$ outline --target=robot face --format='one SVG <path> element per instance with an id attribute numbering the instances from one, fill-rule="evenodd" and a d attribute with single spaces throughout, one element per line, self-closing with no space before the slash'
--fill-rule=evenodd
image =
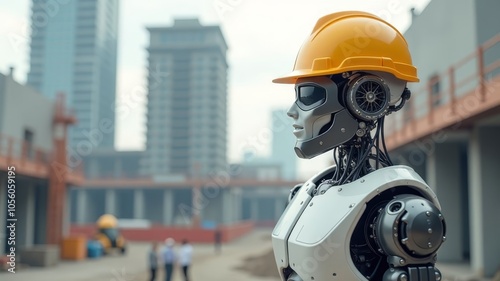
<path id="1" fill-rule="evenodd" d="M 331 114 L 342 108 L 338 102 L 337 93 L 337 86 L 331 80 L 326 77 L 313 77 L 300 79 L 295 86 L 296 100 L 287 113 L 288 116 L 294 119 L 294 134 L 299 141 L 307 141 L 318 135 L 323 127 L 331 121 Z"/>
<path id="2" fill-rule="evenodd" d="M 311 77 L 298 79 L 295 86 L 296 96 L 296 100 L 287 113 L 288 116 L 294 119 L 294 134 L 297 139 L 295 150 L 298 156 L 302 158 L 311 158 L 341 144 L 338 138 L 322 140 L 320 138 L 330 132 L 332 128 L 342 124 L 335 124 L 337 120 L 336 114 L 346 109 L 339 101 L 338 95 L 339 91 L 337 85 L 327 76 Z M 352 137 L 352 135 L 347 139 L 342 138 L 342 143 L 346 141 Z M 340 122 L 346 118 L 341 118 Z"/>

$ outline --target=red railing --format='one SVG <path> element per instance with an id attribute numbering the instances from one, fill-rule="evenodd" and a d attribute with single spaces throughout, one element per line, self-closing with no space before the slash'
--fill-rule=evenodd
<path id="1" fill-rule="evenodd" d="M 458 104 L 458 100 L 462 101 L 465 96 L 473 94 L 477 97 L 473 102 L 482 103 L 488 102 L 487 95 L 489 94 L 488 85 L 491 81 L 499 77 L 500 71 L 500 34 L 496 35 L 478 47 L 476 51 L 463 58 L 454 64 L 449 66 L 445 71 L 435 74 L 423 85 L 418 88 L 412 90 L 412 97 L 407 105 L 402 114 L 397 114 L 388 120 L 386 136 L 389 141 L 391 148 L 403 145 L 424 135 L 414 133 L 418 131 L 429 131 L 443 129 L 437 127 L 447 125 L 442 122 L 443 113 L 455 115 L 460 114 L 464 115 L 460 111 L 464 104 Z M 424 126 L 433 127 L 432 130 L 426 130 L 422 129 Z"/>
<path id="2" fill-rule="evenodd" d="M 29 142 L 13 138 L 13 137 L 2 134 L 0 134 L 0 157 L 3 157 L 12 161 L 19 161 L 24 162 L 29 161 L 33 163 L 44 165 L 48 164 L 49 158 L 49 154 L 44 150 L 38 147 L 32 146 Z"/>
<path id="3" fill-rule="evenodd" d="M 27 141 L 18 139 L 4 134 L 0 134 L 0 170 L 6 170 L 8 166 L 15 166 L 20 173 L 26 172 L 28 176 L 41 177 L 45 178 L 48 177 L 48 172 L 51 167 L 53 154 L 52 152 L 33 145 Z M 83 179 L 83 165 L 79 165 L 78 167 L 68 167 L 68 174 L 69 176 Z"/>

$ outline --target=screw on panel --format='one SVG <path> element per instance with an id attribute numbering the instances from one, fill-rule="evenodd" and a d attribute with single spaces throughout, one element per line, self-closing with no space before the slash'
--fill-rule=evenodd
<path id="1" fill-rule="evenodd" d="M 399 281 L 407 281 L 408 279 L 407 275 L 405 274 L 401 274 L 399 277 Z"/>
<path id="2" fill-rule="evenodd" d="M 354 207 L 355 204 L 350 204 L 349 207 L 350 208 Z"/>
<path id="3" fill-rule="evenodd" d="M 428 231 L 429 234 L 432 234 L 433 230 L 432 232 L 432 228 L 429 228 Z"/>
<path id="4" fill-rule="evenodd" d="M 428 247 L 431 248 L 432 248 L 432 243 L 430 242 L 428 242 Z"/>
<path id="5" fill-rule="evenodd" d="M 345 133 L 346 129 L 345 128 L 341 128 L 341 132 L 344 133 Z"/>
<path id="6" fill-rule="evenodd" d="M 430 217 L 430 212 L 428 210 L 426 213 L 427 218 L 428 217 Z"/>
<path id="7" fill-rule="evenodd" d="M 434 280 L 439 281 L 441 280 L 441 274 L 439 272 L 435 271 L 435 277 L 436 279 Z"/>
<path id="8" fill-rule="evenodd" d="M 366 181 L 363 179 L 359 182 L 364 183 Z"/>
<path id="9" fill-rule="evenodd" d="M 404 259 L 400 259 L 399 262 L 402 266 L 403 265 L 405 264 L 405 260 Z"/>
<path id="10" fill-rule="evenodd" d="M 322 189 L 321 194 L 323 194 L 327 191 L 323 190 Z"/>
<path id="11" fill-rule="evenodd" d="M 300 205 L 304 204 L 303 203 L 303 201 L 301 201 Z"/>
<path id="12" fill-rule="evenodd" d="M 318 143 L 321 145 L 323 145 L 323 142 L 321 141 Z"/>
<path id="13" fill-rule="evenodd" d="M 342 190 L 342 188 L 340 188 L 339 187 L 338 192 L 341 192 Z"/>
<path id="14" fill-rule="evenodd" d="M 446 236 L 443 236 L 442 241 L 445 242 L 446 240 Z"/>
<path id="15" fill-rule="evenodd" d="M 313 206 L 313 202 L 312 201 L 309 205 L 309 206 Z"/>

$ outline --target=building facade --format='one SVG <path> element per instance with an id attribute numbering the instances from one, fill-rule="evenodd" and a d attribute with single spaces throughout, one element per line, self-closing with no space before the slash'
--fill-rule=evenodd
<path id="1" fill-rule="evenodd" d="M 75 149 L 83 151 L 89 142 L 94 147 L 114 147 L 114 133 L 115 113 L 114 109 L 116 86 L 117 45 L 119 0 L 98 1 L 94 0 L 58 1 L 33 0 L 32 7 L 32 30 L 30 48 L 30 68 L 27 80 L 29 84 L 47 97 L 52 98 L 59 92 L 65 93 L 68 107 L 74 110 L 78 122 L 69 132 L 69 145 Z"/>
<path id="2" fill-rule="evenodd" d="M 394 161 L 413 167 L 437 193 L 447 224 L 446 241 L 438 252 L 438 262 L 443 263 L 469 264 L 473 272 L 480 277 L 492 277 L 500 267 L 499 243 L 500 227 L 495 221 L 495 214 L 500 212 L 498 201 L 500 197 L 498 168 L 500 164 L 500 155 L 498 145 L 500 138 L 500 44 L 500 18 L 494 13 L 500 9 L 500 2 L 493 0 L 456 0 L 432 1 L 419 15 L 413 14 L 412 25 L 405 33 L 414 63 L 417 67 L 420 83 L 409 83 L 412 94 L 410 101 L 401 111 L 389 117 L 386 124 L 386 140 Z"/>
<path id="3" fill-rule="evenodd" d="M 63 101 L 60 97 L 55 101 L 43 96 L 31 87 L 21 84 L 14 80 L 12 74 L 6 75 L 0 74 L 0 229 L 0 256 L 7 252 L 13 245 L 20 251 L 24 248 L 28 250 L 38 244 L 60 244 L 63 234 L 68 234 L 69 226 L 67 187 L 71 185 L 80 185 L 83 181 L 83 174 L 70 169 L 66 164 L 65 159 L 66 126 L 70 123 L 71 117 L 65 116 Z M 15 236 L 10 233 L 6 225 L 15 225 Z M 15 246 L 8 242 L 8 237 L 15 237 Z"/>
<path id="4" fill-rule="evenodd" d="M 150 44 L 148 48 L 148 90 L 146 155 L 143 161 L 142 173 L 146 175 L 167 175 L 189 177 L 205 177 L 213 172 L 226 169 L 227 116 L 227 66 L 226 56 L 227 46 L 221 30 L 218 26 L 202 26 L 197 19 L 177 19 L 171 27 L 154 27 L 148 28 L 150 35 Z"/>

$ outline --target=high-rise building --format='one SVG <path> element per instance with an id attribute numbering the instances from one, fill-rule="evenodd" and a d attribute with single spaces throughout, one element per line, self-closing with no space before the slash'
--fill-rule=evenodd
<path id="1" fill-rule="evenodd" d="M 73 109 L 79 123 L 69 130 L 69 145 L 80 150 L 89 150 L 89 144 L 95 147 L 114 147 L 114 107 L 116 84 L 117 45 L 119 0 L 108 0 L 104 1 L 94 0 L 57 1 L 33 0 L 31 21 L 32 25 L 30 60 L 30 69 L 27 82 L 44 95 L 53 98 L 57 92 L 65 92 L 68 107 Z"/>
<path id="2" fill-rule="evenodd" d="M 149 27 L 150 39 L 148 59 L 149 72 L 148 81 L 147 132 L 146 155 L 143 161 L 143 174 L 156 176 L 161 175 L 206 176 L 226 168 L 227 96 L 227 66 L 226 56 L 227 46 L 219 26 L 204 26 L 196 19 L 177 19 L 171 27 Z"/>

